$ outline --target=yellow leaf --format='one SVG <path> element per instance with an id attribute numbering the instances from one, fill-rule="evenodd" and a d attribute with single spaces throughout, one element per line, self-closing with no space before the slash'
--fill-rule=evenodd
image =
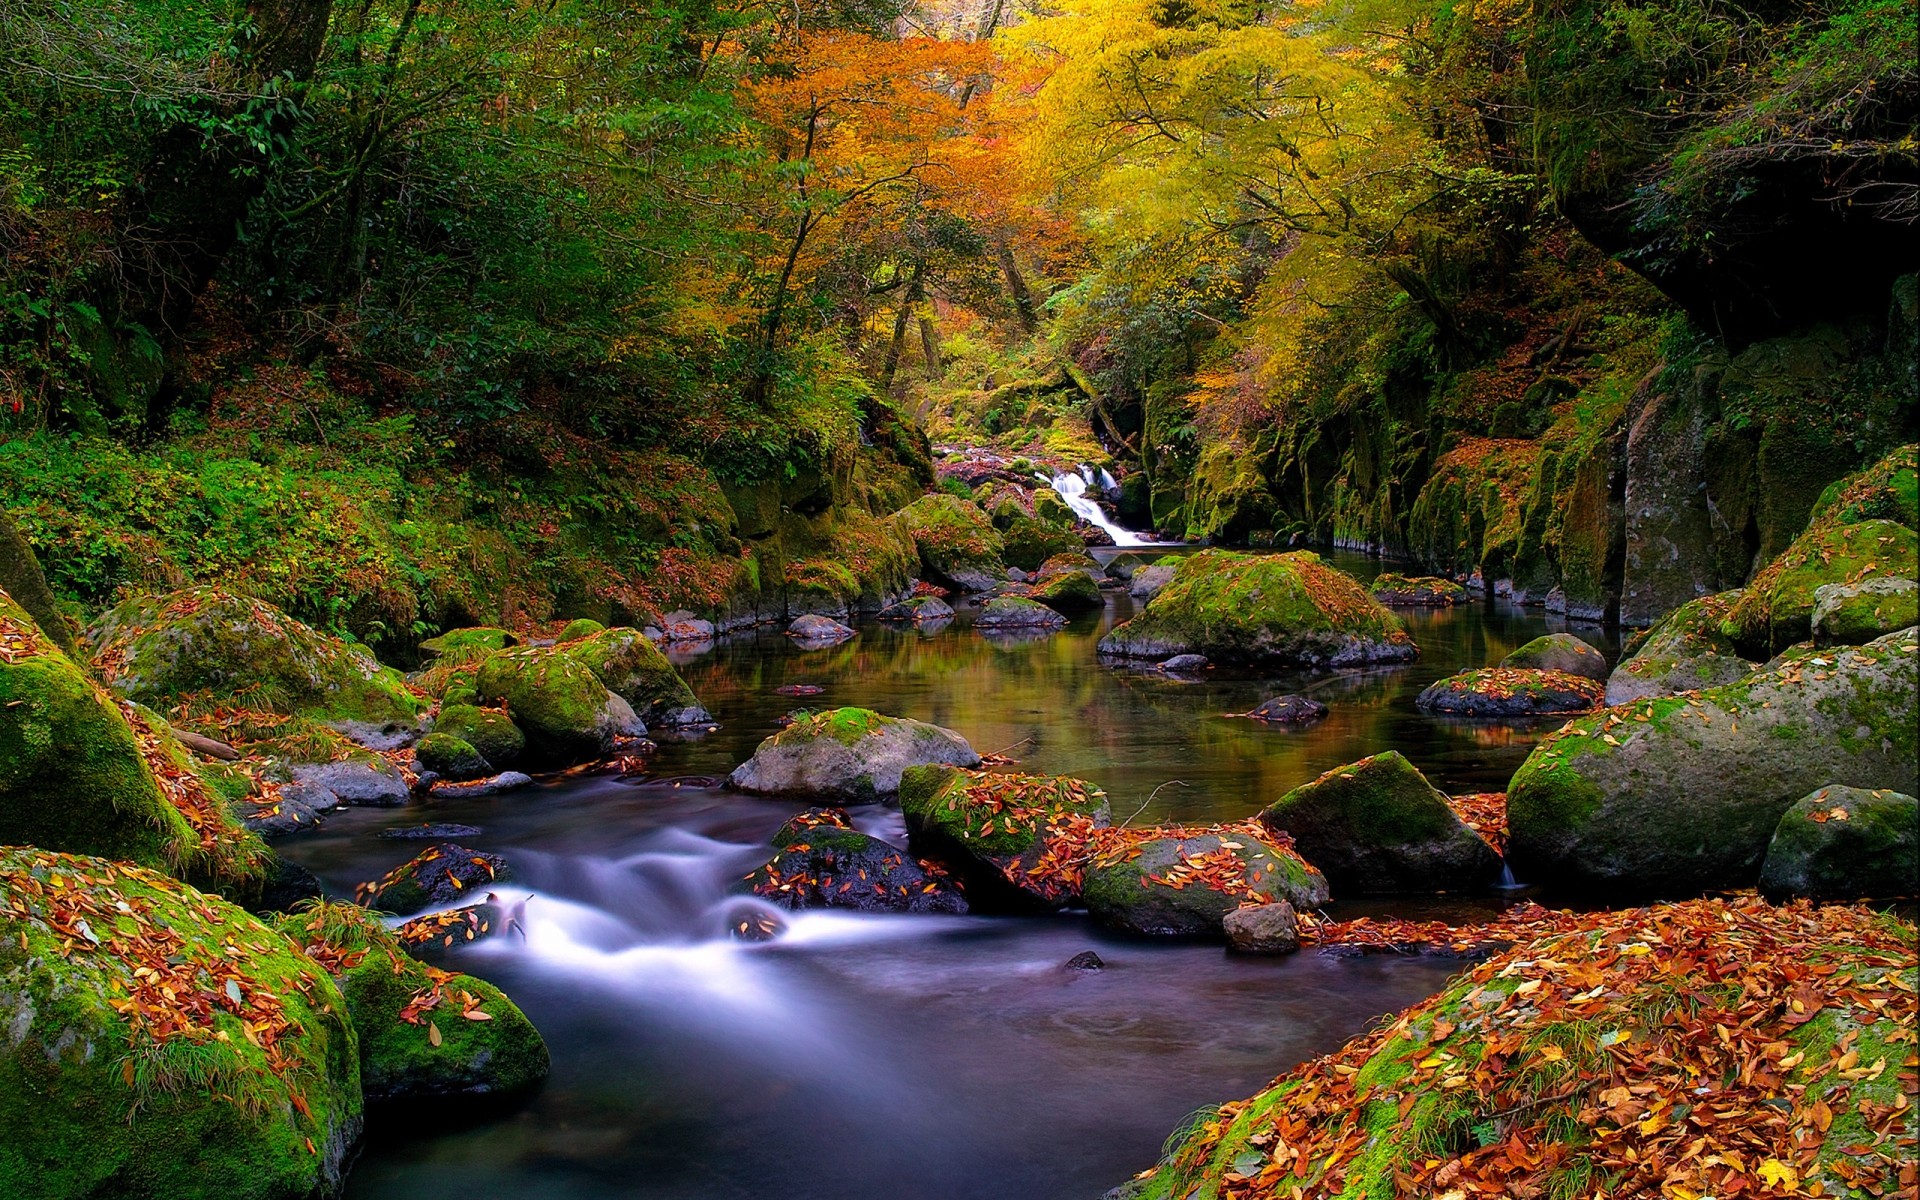
<path id="1" fill-rule="evenodd" d="M 1758 1176 L 1765 1182 L 1774 1186 L 1790 1190 L 1798 1187 L 1799 1177 L 1795 1169 L 1777 1159 L 1769 1158 L 1760 1163 L 1757 1172 Z"/>
<path id="2" fill-rule="evenodd" d="M 442 1034 L 435 1023 L 429 1020 L 428 1025 L 428 1035 L 430 1044 L 437 1047 L 442 1044 Z"/>

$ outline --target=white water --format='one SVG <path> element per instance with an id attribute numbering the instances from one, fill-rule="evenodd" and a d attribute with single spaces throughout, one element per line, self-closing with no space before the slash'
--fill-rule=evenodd
<path id="1" fill-rule="evenodd" d="M 1066 472 L 1055 475 L 1050 482 L 1053 488 L 1079 517 L 1103 529 L 1112 539 L 1115 547 L 1136 547 L 1157 544 L 1118 526 L 1087 493 L 1095 475 L 1091 468 L 1083 466 L 1079 472 Z M 1103 470 L 1098 474 L 1103 486 L 1114 486 L 1111 475 Z"/>

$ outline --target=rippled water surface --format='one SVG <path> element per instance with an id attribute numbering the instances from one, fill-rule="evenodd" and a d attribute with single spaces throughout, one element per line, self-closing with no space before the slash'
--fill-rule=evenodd
<path id="1" fill-rule="evenodd" d="M 429 1111 L 402 1113 L 366 1151 L 349 1183 L 355 1200 L 788 1197 L 797 1200 L 1089 1200 L 1152 1162 L 1168 1132 L 1195 1107 L 1235 1098 L 1438 989 L 1458 964 L 1419 958 L 1231 958 L 1218 947 L 1153 943 L 1109 936 L 1076 914 L 1042 918 L 798 916 L 778 943 L 746 946 L 723 938 L 728 886 L 764 859 L 766 840 L 799 805 L 737 797 L 688 777 L 725 775 L 792 707 L 858 704 L 955 727 L 982 750 L 1005 750 L 1029 769 L 1079 775 L 1108 788 L 1118 819 L 1204 821 L 1242 818 L 1319 772 L 1385 748 L 1400 749 L 1446 791 L 1498 790 L 1545 729 L 1433 719 L 1412 707 L 1419 688 L 1456 670 L 1488 664 L 1548 627 L 1542 617 L 1491 604 L 1407 617 L 1423 657 L 1409 668 L 1317 674 L 1207 673 L 1196 683 L 1096 662 L 1098 635 L 1132 611 L 1123 594 L 1053 637 L 991 641 L 962 619 L 934 634 L 865 625 L 851 644 L 804 653 L 773 632 L 686 657 L 682 670 L 722 727 L 700 739 L 663 745 L 645 781 L 579 776 L 495 799 L 336 814 L 321 833 L 282 846 L 342 895 L 407 858 L 423 844 L 376 838 L 379 829 L 431 819 L 479 825 L 474 847 L 504 853 L 517 873 L 504 898 L 529 896 L 527 940 L 467 948 L 456 963 L 503 986 L 543 1030 L 554 1057 L 552 1080 L 525 1106 L 482 1124 L 436 1130 Z M 1228 717 L 1285 690 L 1310 694 L 1333 707 L 1330 719 L 1299 732 Z M 870 833 L 904 839 L 899 813 L 874 806 L 853 814 Z M 1061 963 L 1090 948 L 1109 964 L 1098 973 L 1063 972 Z M 799 702 L 774 689 L 799 682 L 826 690 Z M 1365 578 L 1376 568 L 1354 557 L 1340 563 Z"/>

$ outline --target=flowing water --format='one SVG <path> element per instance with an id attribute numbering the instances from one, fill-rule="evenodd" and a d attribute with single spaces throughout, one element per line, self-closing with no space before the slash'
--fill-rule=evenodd
<path id="1" fill-rule="evenodd" d="M 1239 1097 L 1439 988 L 1459 963 L 1416 957 L 1246 959 L 1209 947 L 1113 937 L 1075 913 L 1038 919 L 798 914 L 781 940 L 754 946 L 725 939 L 729 885 L 764 859 L 766 840 L 799 805 L 748 798 L 711 787 L 794 707 L 860 704 L 957 728 L 982 750 L 1007 750 L 1027 769 L 1079 775 L 1108 788 L 1118 819 L 1204 821 L 1241 818 L 1324 769 L 1397 747 L 1448 791 L 1497 790 L 1546 728 L 1427 718 L 1411 706 L 1420 687 L 1458 669 L 1486 664 L 1549 627 L 1542 617 L 1491 604 L 1407 617 L 1423 657 L 1410 668 L 1321 674 L 1208 672 L 1193 682 L 1097 663 L 1093 642 L 1132 609 L 1123 594 L 1055 636 L 989 639 L 962 618 L 939 632 L 865 626 L 851 644 L 805 653 L 774 632 L 680 657 L 688 680 L 721 723 L 715 733 L 663 745 L 644 781 L 580 776 L 497 798 L 335 814 L 322 832 L 281 845 L 340 895 L 403 861 L 425 843 L 380 839 L 378 831 L 431 819 L 481 827 L 468 844 L 506 855 L 517 874 L 502 898 L 529 896 L 526 939 L 464 948 L 452 962 L 505 988 L 541 1028 L 554 1055 L 552 1079 L 527 1105 L 483 1123 L 440 1129 L 429 1105 L 386 1120 L 349 1181 L 354 1200 L 596 1198 L 856 1200 L 1087 1200 L 1152 1163 L 1166 1135 L 1195 1107 Z M 1308 692 L 1332 706 L 1330 719 L 1299 732 L 1227 717 L 1281 691 Z M 863 828 L 892 840 L 905 836 L 896 810 L 870 806 L 853 813 Z M 1066 972 L 1060 964 L 1089 948 L 1109 964 L 1100 972 Z M 777 694 L 790 683 L 824 688 L 804 701 Z M 1365 578 L 1376 566 L 1350 556 L 1336 561 Z"/>
<path id="2" fill-rule="evenodd" d="M 1118 526 L 1088 491 L 1096 486 L 1108 492 L 1117 487 L 1114 477 L 1103 469 L 1097 472 L 1089 466 L 1081 466 L 1077 472 L 1062 472 L 1053 476 L 1049 483 L 1078 517 L 1102 529 L 1112 538 L 1114 546 L 1122 548 L 1154 546 L 1162 544 Z"/>

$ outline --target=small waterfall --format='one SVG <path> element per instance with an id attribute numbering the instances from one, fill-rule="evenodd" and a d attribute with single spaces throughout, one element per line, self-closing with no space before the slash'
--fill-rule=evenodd
<path id="1" fill-rule="evenodd" d="M 1510 866 L 1503 856 L 1502 861 L 1502 871 L 1500 880 L 1496 887 L 1501 890 L 1519 890 L 1523 885 L 1519 883 L 1513 874 Z"/>
<path id="2" fill-rule="evenodd" d="M 1077 516 L 1101 528 L 1110 536 L 1117 547 L 1136 547 L 1157 544 L 1150 540 L 1117 526 L 1087 493 L 1095 478 L 1092 468 L 1083 466 L 1080 473 L 1064 472 L 1052 476 L 1051 485 Z M 1110 480 L 1111 476 L 1102 470 L 1100 477 Z"/>

